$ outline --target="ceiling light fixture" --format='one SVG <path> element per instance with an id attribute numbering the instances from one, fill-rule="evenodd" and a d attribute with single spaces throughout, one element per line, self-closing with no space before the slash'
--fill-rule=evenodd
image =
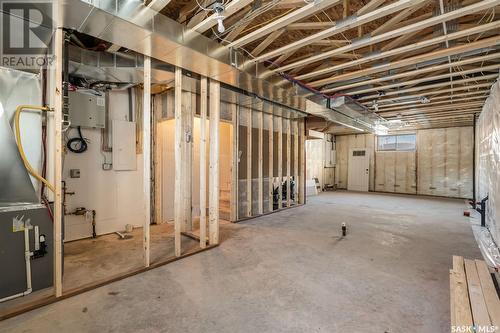
<path id="1" fill-rule="evenodd" d="M 217 29 L 219 33 L 223 33 L 225 32 L 225 28 L 223 22 L 224 18 L 225 18 L 223 14 L 224 10 L 225 9 L 223 4 L 219 2 L 216 2 L 213 6 L 213 10 L 215 15 L 214 19 L 217 20 L 218 27 Z"/>

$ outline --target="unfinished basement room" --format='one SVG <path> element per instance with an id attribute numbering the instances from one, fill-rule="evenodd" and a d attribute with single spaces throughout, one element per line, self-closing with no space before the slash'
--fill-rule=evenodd
<path id="1" fill-rule="evenodd" d="M 493 333 L 500 331 L 500 0 L 1 0 L 0 9 L 0 332 L 27 332 L 212 332 Z"/>

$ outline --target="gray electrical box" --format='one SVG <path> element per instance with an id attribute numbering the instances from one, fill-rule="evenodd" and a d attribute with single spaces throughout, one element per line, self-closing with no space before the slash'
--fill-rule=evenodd
<path id="1" fill-rule="evenodd" d="M 72 127 L 93 128 L 105 128 L 105 115 L 106 101 L 104 92 L 97 96 L 97 93 L 89 91 L 77 91 L 69 91 L 69 116 Z"/>

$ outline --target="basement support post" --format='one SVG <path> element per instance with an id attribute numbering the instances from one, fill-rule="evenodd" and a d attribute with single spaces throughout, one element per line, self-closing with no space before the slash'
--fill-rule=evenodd
<path id="1" fill-rule="evenodd" d="M 210 80 L 210 135 L 209 142 L 210 146 L 209 150 L 210 154 L 209 175 L 209 244 L 214 245 L 219 243 L 219 164 L 219 160 L 220 110 L 220 84 L 218 81 Z"/>
<path id="2" fill-rule="evenodd" d="M 263 138 L 264 117 L 263 110 L 258 113 L 258 134 L 259 132 L 258 139 L 258 195 L 258 214 L 263 214 L 263 144 Z"/>
<path id="3" fill-rule="evenodd" d="M 55 34 L 55 51 L 56 65 L 55 69 L 54 114 L 54 127 L 55 131 L 54 135 L 55 153 L 54 184 L 55 188 L 54 205 L 54 282 L 55 296 L 58 297 L 62 296 L 62 276 L 63 264 L 62 241 L 62 218 L 63 214 L 62 197 L 62 156 L 63 152 L 62 145 L 62 128 L 63 120 L 62 116 L 63 110 L 63 98 L 62 94 L 63 90 L 63 54 L 64 32 L 62 29 L 56 29 Z"/>
<path id="4" fill-rule="evenodd" d="M 294 204 L 299 204 L 298 195 L 300 183 L 299 180 L 299 135 L 298 120 L 294 120 L 293 123 L 294 146 L 294 183 L 295 181 L 294 188 Z"/>
<path id="5" fill-rule="evenodd" d="M 252 110 L 249 108 L 247 108 L 247 148 L 247 206 L 247 217 L 252 217 Z"/>
<path id="6" fill-rule="evenodd" d="M 206 186 L 207 184 L 206 179 L 207 175 L 206 146 L 206 125 L 207 117 L 208 87 L 208 81 L 206 77 L 201 77 L 200 82 L 200 141 L 199 145 L 200 153 L 200 203 L 200 218 L 199 222 L 200 234 L 200 247 L 205 249 L 206 245 L 207 223 L 206 209 L 207 197 L 206 199 L 207 191 Z"/>
<path id="7" fill-rule="evenodd" d="M 274 209 L 274 198 L 273 194 L 274 188 L 274 118 L 272 112 L 269 116 L 269 194 L 268 192 L 269 198 L 269 210 L 271 213 Z"/>
<path id="8" fill-rule="evenodd" d="M 473 141 L 472 152 L 473 156 L 472 173 L 472 184 L 473 190 L 472 188 L 473 197 L 472 201 L 473 201 L 472 207 L 476 209 L 476 199 L 477 201 L 476 194 L 476 127 L 477 121 L 476 114 L 473 114 Z"/>
<path id="9" fill-rule="evenodd" d="M 300 160 L 299 187 L 297 187 L 299 192 L 299 204 L 305 204 L 306 200 L 306 195 L 305 197 L 306 189 L 306 151 L 305 147 L 306 131 L 307 131 L 306 126 L 306 121 L 304 117 L 299 123 L 300 148 Z"/>
<path id="10" fill-rule="evenodd" d="M 231 128 L 232 136 L 232 163 L 231 172 L 232 178 L 231 187 L 230 218 L 231 222 L 238 221 L 238 163 L 239 155 L 238 157 L 239 149 L 239 115 L 238 111 L 239 107 L 235 102 L 230 104 L 231 108 L 232 118 L 232 130 Z"/>
<path id="11" fill-rule="evenodd" d="M 150 262 L 150 233 L 151 211 L 151 58 L 145 55 L 144 60 L 144 75 L 143 118 L 143 180 L 144 203 L 145 207 L 145 216 L 143 228 L 143 251 L 144 266 L 149 268 Z"/>
<path id="12" fill-rule="evenodd" d="M 283 144 L 283 120 L 282 116 L 277 118 L 278 122 L 278 177 L 279 181 L 278 194 L 278 209 L 282 209 L 282 199 L 283 201 L 282 193 L 282 189 L 283 171 L 282 169 L 283 165 L 283 156 L 282 152 Z"/>
<path id="13" fill-rule="evenodd" d="M 286 148 L 287 152 L 286 167 L 286 187 L 287 193 L 286 197 L 287 207 L 291 207 L 291 186 L 290 182 L 291 178 L 291 123 L 290 118 L 286 118 Z"/>
<path id="14" fill-rule="evenodd" d="M 175 254 L 178 258 L 181 254 L 181 226 L 183 218 L 182 191 L 182 174 L 183 176 L 182 167 L 183 167 L 181 149 L 184 131 L 183 132 L 182 115 L 182 69 L 176 66 L 175 71 L 174 105 L 175 119 L 175 137 L 174 141 L 175 167 L 175 186 L 174 203 L 174 232 Z"/>

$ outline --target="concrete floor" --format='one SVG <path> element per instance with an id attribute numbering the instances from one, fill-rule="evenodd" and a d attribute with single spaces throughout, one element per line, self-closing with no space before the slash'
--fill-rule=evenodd
<path id="1" fill-rule="evenodd" d="M 448 272 L 451 267 L 451 255 L 456 254 L 469 258 L 481 258 L 467 221 L 462 215 L 464 200 L 457 200 L 369 193 L 330 192 L 310 199 L 307 205 L 237 224 L 224 225 L 221 230 L 223 242 L 219 247 L 16 317 L 0 323 L 0 332 L 278 332 L 395 332 L 449 332 L 449 289 Z M 347 237 L 339 238 L 341 222 L 347 222 L 349 230 Z"/>

